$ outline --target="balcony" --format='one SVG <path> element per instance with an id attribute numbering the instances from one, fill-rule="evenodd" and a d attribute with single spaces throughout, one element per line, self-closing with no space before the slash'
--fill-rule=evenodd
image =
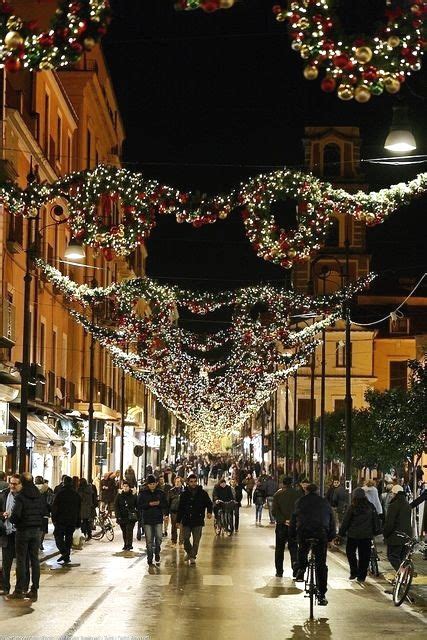
<path id="1" fill-rule="evenodd" d="M 8 299 L 3 299 L 1 302 L 0 311 L 0 347 L 12 348 L 15 344 L 16 340 L 15 309 L 15 307 Z"/>
<path id="2" fill-rule="evenodd" d="M 117 408 L 117 396 L 109 386 L 102 382 L 94 378 L 93 380 L 94 386 L 94 393 L 93 397 L 94 407 L 94 416 L 97 419 L 112 420 L 118 420 L 120 417 L 119 408 Z M 84 414 L 88 413 L 89 395 L 90 379 L 85 377 L 81 379 L 81 386 L 82 396 L 78 402 L 76 402 L 74 408 Z"/>

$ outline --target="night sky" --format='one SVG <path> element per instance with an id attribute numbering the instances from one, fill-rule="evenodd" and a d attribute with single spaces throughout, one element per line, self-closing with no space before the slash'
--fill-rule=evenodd
<path id="1" fill-rule="evenodd" d="M 287 166 L 303 167 L 302 140 L 304 126 L 324 124 L 359 126 L 363 138 L 362 159 L 384 156 L 383 144 L 391 119 L 391 108 L 397 98 L 389 95 L 373 97 L 368 104 L 347 103 L 321 91 L 319 81 L 309 82 L 303 79 L 301 57 L 291 50 L 285 27 L 274 19 L 271 0 L 243 0 L 232 9 L 208 15 L 200 11 L 175 12 L 172 0 L 112 0 L 114 18 L 104 44 L 127 134 L 124 159 L 128 167 L 178 187 L 212 193 L 230 189 L 247 176 Z M 237 287 L 249 281 L 270 280 L 283 281 L 287 272 L 256 257 L 245 236 L 239 215 L 199 229 L 177 224 L 172 217 L 161 218 L 148 243 L 148 275 L 176 282 L 187 287 Z M 427 270 L 427 231 L 425 198 L 368 233 L 369 248 L 373 256 L 372 266 L 388 279 L 391 275 L 415 276 Z M 427 145 L 426 118 L 427 74 L 424 70 L 413 75 L 400 93 L 409 107 L 419 154 L 425 153 Z M 381 14 L 385 2 L 368 0 L 341 1 L 343 17 L 367 30 Z M 373 189 L 407 179 L 426 169 L 426 163 L 407 168 L 362 166 Z"/>

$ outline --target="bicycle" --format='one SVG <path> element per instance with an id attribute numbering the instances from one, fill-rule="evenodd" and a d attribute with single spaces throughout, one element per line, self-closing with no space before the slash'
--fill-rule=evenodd
<path id="1" fill-rule="evenodd" d="M 305 581 L 305 597 L 310 598 L 310 620 L 314 619 L 314 605 L 318 598 L 319 594 L 316 579 L 316 565 L 315 546 L 318 544 L 319 540 L 315 538 L 308 538 L 306 541 L 309 545 L 308 561 L 307 570 Z"/>
<path id="2" fill-rule="evenodd" d="M 233 531 L 233 514 L 236 503 L 235 501 L 224 502 L 222 501 L 217 501 L 218 508 L 217 515 L 214 526 L 215 526 L 215 532 L 217 536 L 224 535 L 225 533 L 229 536 L 231 536 Z"/>
<path id="3" fill-rule="evenodd" d="M 395 606 L 399 606 L 407 599 L 411 600 L 408 594 L 410 589 L 415 572 L 414 565 L 412 558 L 417 551 L 425 552 L 427 548 L 426 544 L 415 539 L 402 532 L 397 531 L 396 534 L 405 540 L 405 546 L 407 549 L 405 556 L 398 569 L 395 576 L 393 588 L 393 602 Z"/>
<path id="4" fill-rule="evenodd" d="M 95 518 L 93 522 L 92 538 L 97 540 L 101 540 L 105 536 L 109 542 L 114 540 L 114 526 L 112 521 L 107 511 L 100 511 L 98 515 Z"/>
<path id="5" fill-rule="evenodd" d="M 372 576 L 379 577 L 379 574 L 380 576 L 378 561 L 379 563 L 379 557 L 377 549 L 375 543 L 375 542 L 372 538 L 371 543 L 371 553 L 369 563 L 369 569 L 368 567 L 369 572 Z"/>

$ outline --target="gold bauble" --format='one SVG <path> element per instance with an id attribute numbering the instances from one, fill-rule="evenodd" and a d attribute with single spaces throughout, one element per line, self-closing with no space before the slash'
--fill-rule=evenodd
<path id="1" fill-rule="evenodd" d="M 372 213 L 366 213 L 365 217 L 365 221 L 369 224 L 375 221 L 375 215 Z"/>
<path id="2" fill-rule="evenodd" d="M 306 18 L 302 18 L 298 21 L 297 25 L 299 29 L 300 28 L 302 30 L 308 29 L 308 28 L 310 25 L 310 23 L 308 19 Z"/>
<path id="3" fill-rule="evenodd" d="M 400 91 L 401 85 L 400 81 L 395 78 L 391 77 L 387 77 L 384 81 L 385 88 L 388 93 L 394 94 Z"/>
<path id="4" fill-rule="evenodd" d="M 296 250 L 292 248 L 291 248 L 289 249 L 288 249 L 286 253 L 287 253 L 288 258 L 294 259 L 297 254 Z"/>
<path id="5" fill-rule="evenodd" d="M 228 216 L 228 212 L 226 211 L 220 211 L 218 215 L 219 218 L 222 219 L 226 219 Z"/>
<path id="6" fill-rule="evenodd" d="M 397 47 L 400 43 L 400 39 L 399 36 L 395 35 L 393 35 L 389 37 L 387 41 L 388 45 L 393 48 Z"/>
<path id="7" fill-rule="evenodd" d="M 303 72 L 304 76 L 307 80 L 315 80 L 318 76 L 318 69 L 316 66 L 308 65 L 304 68 Z"/>
<path id="8" fill-rule="evenodd" d="M 309 45 L 302 45 L 300 50 L 300 54 L 303 59 L 307 59 L 310 58 L 310 48 L 307 46 Z"/>
<path id="9" fill-rule="evenodd" d="M 276 21 L 281 22 L 285 22 L 287 18 L 285 12 L 280 12 L 276 14 Z"/>
<path id="10" fill-rule="evenodd" d="M 17 16 L 11 15 L 8 19 L 6 25 L 7 29 L 11 31 L 16 31 L 20 30 L 23 26 L 23 22 L 22 19 L 18 18 Z"/>
<path id="11" fill-rule="evenodd" d="M 300 41 L 293 41 L 291 45 L 291 48 L 295 51 L 300 51 L 302 46 Z"/>
<path id="12" fill-rule="evenodd" d="M 354 91 L 351 85 L 345 84 L 341 84 L 338 88 L 337 93 L 339 98 L 344 101 L 348 101 L 352 99 L 354 96 Z"/>
<path id="13" fill-rule="evenodd" d="M 365 46 L 361 46 L 361 47 L 356 48 L 355 55 L 356 58 L 359 63 L 364 64 L 365 64 L 371 60 L 373 55 L 372 51 L 369 47 Z"/>
<path id="14" fill-rule="evenodd" d="M 95 39 L 91 37 L 88 37 L 83 40 L 83 42 L 84 48 L 88 51 L 90 51 L 95 47 L 96 43 Z"/>
<path id="15" fill-rule="evenodd" d="M 355 89 L 354 96 L 356 101 L 360 103 L 365 103 L 369 101 L 372 95 L 370 91 L 368 86 L 364 85 L 360 85 Z"/>
<path id="16" fill-rule="evenodd" d="M 220 8 L 225 9 L 231 8 L 235 4 L 235 0 L 220 0 Z"/>
<path id="17" fill-rule="evenodd" d="M 9 31 L 6 35 L 4 39 L 4 43 L 7 48 L 12 50 L 15 49 L 20 46 L 24 43 L 24 40 L 20 33 L 15 31 Z"/>

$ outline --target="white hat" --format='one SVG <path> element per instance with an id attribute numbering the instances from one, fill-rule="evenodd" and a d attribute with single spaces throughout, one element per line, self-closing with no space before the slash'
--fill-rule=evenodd
<path id="1" fill-rule="evenodd" d="M 400 485 L 397 484 L 393 486 L 391 490 L 392 493 L 396 494 L 400 492 L 403 492 L 403 487 Z"/>

